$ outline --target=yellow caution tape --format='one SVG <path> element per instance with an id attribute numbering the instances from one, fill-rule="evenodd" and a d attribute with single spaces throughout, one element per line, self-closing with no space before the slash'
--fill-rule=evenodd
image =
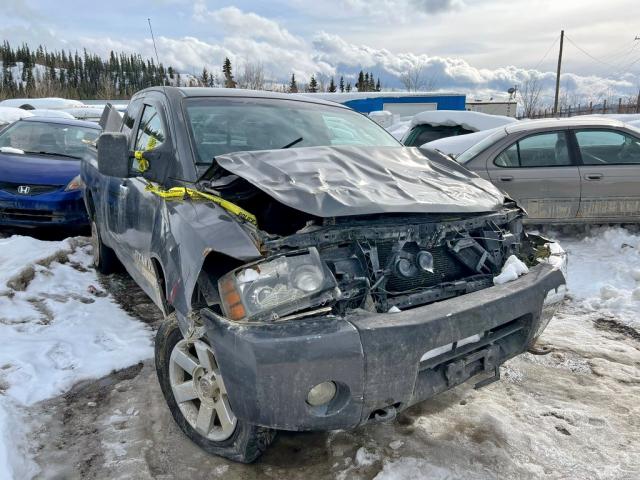
<path id="1" fill-rule="evenodd" d="M 252 224 L 257 227 L 257 217 L 238 206 L 220 197 L 207 193 L 184 187 L 174 187 L 167 190 L 164 190 L 159 187 L 152 184 L 148 183 L 145 189 L 166 200 L 183 200 L 186 196 L 197 199 L 204 199 L 212 201 L 231 213 Z"/>
<path id="2" fill-rule="evenodd" d="M 138 170 L 141 172 L 145 172 L 149 167 L 149 162 L 144 157 L 144 151 L 134 151 L 134 156 L 138 163 Z"/>

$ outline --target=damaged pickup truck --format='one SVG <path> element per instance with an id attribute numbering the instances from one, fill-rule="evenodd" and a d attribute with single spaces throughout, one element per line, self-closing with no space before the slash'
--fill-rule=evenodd
<path id="1" fill-rule="evenodd" d="M 173 417 L 185 434 L 205 450 L 243 463 L 255 460 L 271 443 L 277 430 L 293 431 L 343 429 L 389 419 L 410 406 L 471 379 L 478 388 L 500 378 L 500 364 L 532 347 L 564 295 L 564 253 L 558 245 L 522 231 L 523 211 L 488 182 L 440 154 L 404 147 L 371 120 L 339 104 L 293 96 L 240 90 L 155 87 L 135 94 L 117 132 L 106 132 L 98 138 L 96 156 L 82 165 L 86 204 L 91 220 L 96 268 L 106 274 L 119 262 L 167 316 L 156 337 L 156 365 L 160 385 Z M 493 280 L 515 262 L 529 272 L 506 283 Z"/>

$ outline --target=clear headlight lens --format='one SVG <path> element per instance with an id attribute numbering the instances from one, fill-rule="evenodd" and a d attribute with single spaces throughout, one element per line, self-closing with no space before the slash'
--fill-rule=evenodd
<path id="1" fill-rule="evenodd" d="M 237 269 L 222 277 L 219 282 L 219 290 L 225 315 L 234 320 L 273 320 L 304 309 L 325 304 L 335 299 L 337 294 L 337 285 L 335 279 L 319 256 L 316 248 L 311 248 L 307 251 L 293 253 Z"/>

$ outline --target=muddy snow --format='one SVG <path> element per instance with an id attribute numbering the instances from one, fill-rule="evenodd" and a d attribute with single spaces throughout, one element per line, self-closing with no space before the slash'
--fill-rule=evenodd
<path id="1" fill-rule="evenodd" d="M 621 228 L 603 228 L 580 235 L 557 235 L 569 255 L 569 295 L 539 341 L 547 355 L 526 354 L 508 362 L 501 370 L 502 380 L 477 391 L 464 385 L 403 412 L 395 422 L 330 433 L 281 433 L 272 448 L 254 465 L 239 465 L 204 453 L 186 439 L 172 421 L 157 384 L 151 356 L 151 334 L 162 318 L 157 310 L 125 273 L 99 278 L 90 266 L 90 248 L 84 239 L 40 243 L 27 237 L 0 238 L 0 338 L 4 339 L 0 353 L 0 478 L 173 478 L 402 479 L 517 478 L 636 479 L 640 470 L 640 337 L 637 313 L 640 303 L 640 235 Z"/>

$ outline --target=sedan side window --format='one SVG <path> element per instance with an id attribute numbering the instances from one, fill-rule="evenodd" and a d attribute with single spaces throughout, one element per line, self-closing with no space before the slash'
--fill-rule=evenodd
<path id="1" fill-rule="evenodd" d="M 570 166 L 571 162 L 565 132 L 552 132 L 532 135 L 524 138 L 509 147 L 498 155 L 494 160 L 494 164 L 499 167 L 508 168 L 515 168 Z"/>
<path id="2" fill-rule="evenodd" d="M 626 133 L 610 130 L 585 130 L 576 132 L 576 138 L 581 154 L 583 164 L 589 165 L 640 164 L 640 139 Z"/>

